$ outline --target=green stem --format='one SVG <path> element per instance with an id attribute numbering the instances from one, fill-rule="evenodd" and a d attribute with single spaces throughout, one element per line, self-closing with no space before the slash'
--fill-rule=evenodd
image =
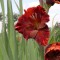
<path id="1" fill-rule="evenodd" d="M 20 10 L 20 15 L 24 14 L 23 13 L 23 6 L 22 1 L 24 0 L 19 0 L 19 4 Z"/>

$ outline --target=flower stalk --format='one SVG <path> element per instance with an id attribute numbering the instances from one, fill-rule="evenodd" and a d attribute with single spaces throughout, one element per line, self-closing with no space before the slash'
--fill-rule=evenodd
<path id="1" fill-rule="evenodd" d="M 43 6 L 43 0 L 39 0 L 41 6 Z"/>

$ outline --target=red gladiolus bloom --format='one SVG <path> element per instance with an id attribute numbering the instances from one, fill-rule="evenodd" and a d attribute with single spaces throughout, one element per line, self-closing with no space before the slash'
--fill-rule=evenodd
<path id="1" fill-rule="evenodd" d="M 46 22 L 50 21 L 49 20 L 49 17 L 47 13 L 45 12 L 44 8 L 40 7 L 42 6 L 38 6 L 36 7 L 32 7 L 27 9 L 27 12 L 25 9 L 25 13 L 20 17 L 19 18 L 17 24 L 16 23 L 15 28 L 19 33 L 23 34 L 24 37 L 27 41 L 30 37 L 31 38 L 35 39 L 38 43 L 42 45 L 46 45 L 48 41 L 49 35 L 49 29 L 47 25 L 46 26 Z"/>
<path id="2" fill-rule="evenodd" d="M 60 0 L 54 0 L 55 3 L 60 4 Z"/>
<path id="3" fill-rule="evenodd" d="M 54 0 L 46 0 L 47 5 L 53 5 L 54 4 Z"/>
<path id="4" fill-rule="evenodd" d="M 60 60 L 60 42 L 58 42 L 56 43 L 51 44 L 46 48 L 45 55 L 45 60 Z"/>
<path id="5" fill-rule="evenodd" d="M 56 3 L 60 4 L 60 0 L 46 0 L 46 3 L 49 5 L 54 5 L 52 4 Z"/>

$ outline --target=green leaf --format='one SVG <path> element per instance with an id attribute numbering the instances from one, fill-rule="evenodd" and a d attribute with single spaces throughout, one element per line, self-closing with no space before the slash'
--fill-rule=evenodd
<path id="1" fill-rule="evenodd" d="M 3 18 L 2 24 L 3 24 L 1 37 L 0 42 L 1 46 L 0 44 L 1 49 L 2 57 L 3 55 L 3 60 L 9 60 L 9 59 L 6 48 L 7 46 L 6 45 L 7 39 L 6 35 L 6 31 L 5 18 L 5 12 L 4 5 L 4 1 L 2 0 L 0 0 L 1 1 L 1 5 Z"/>
<path id="2" fill-rule="evenodd" d="M 2 11 L 3 17 L 3 22 L 2 25 L 3 25 L 2 29 L 3 27 L 2 32 L 2 36 L 3 44 L 5 45 L 6 51 L 10 59 L 10 60 L 14 60 L 12 58 L 12 54 L 9 43 L 6 30 L 5 17 L 5 11 L 4 6 L 4 2 L 5 1 L 1 0 Z"/>
<path id="3" fill-rule="evenodd" d="M 0 60 L 3 60 L 3 57 L 1 49 L 1 44 L 0 46 Z M 1 37 L 2 37 L 0 32 L 0 39 L 1 41 Z"/>
<path id="4" fill-rule="evenodd" d="M 27 59 L 26 58 L 26 54 L 25 56 L 26 52 L 26 42 L 23 36 L 21 34 L 21 38 L 22 38 L 19 43 L 19 60 Z M 23 59 L 23 57 L 24 57 L 24 58 Z"/>
<path id="5" fill-rule="evenodd" d="M 56 32 L 54 34 L 56 42 L 60 42 L 60 27 L 58 26 L 57 26 L 54 31 Z"/>
<path id="6" fill-rule="evenodd" d="M 5 46 L 4 42 L 1 36 L 0 38 L 0 53 L 1 51 L 0 55 L 0 59 L 5 60 L 9 60 L 9 59 Z"/>
<path id="7" fill-rule="evenodd" d="M 34 46 L 35 44 L 34 39 L 29 39 L 27 45 L 27 52 L 26 50 L 27 54 L 27 60 L 30 58 L 30 60 L 37 60 L 37 56 L 35 55 L 37 55 L 36 46 Z"/>
<path id="8" fill-rule="evenodd" d="M 19 4 L 20 10 L 20 15 L 24 14 L 23 13 L 23 6 L 22 1 L 24 0 L 19 0 Z"/>
<path id="9" fill-rule="evenodd" d="M 49 44 L 56 42 L 55 40 L 54 33 L 54 28 L 52 28 L 51 32 L 50 30 L 50 35 L 48 43 Z"/>
<path id="10" fill-rule="evenodd" d="M 2 56 L 2 53 L 0 48 L 0 60 L 3 60 L 3 56 Z M 0 47 L 1 48 L 1 47 Z"/>
<path id="11" fill-rule="evenodd" d="M 14 22 L 13 15 L 12 7 L 11 0 L 7 0 L 7 8 L 8 14 L 7 12 L 8 18 L 8 38 L 10 46 L 12 52 L 13 58 L 13 60 L 18 60 L 18 47 L 16 37 L 14 26 Z"/>

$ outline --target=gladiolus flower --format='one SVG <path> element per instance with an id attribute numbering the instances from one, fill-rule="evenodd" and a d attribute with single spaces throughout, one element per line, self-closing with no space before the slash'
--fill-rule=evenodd
<path id="1" fill-rule="evenodd" d="M 55 3 L 60 4 L 60 0 L 46 0 L 47 5 L 53 5 Z"/>
<path id="2" fill-rule="evenodd" d="M 46 0 L 46 4 L 49 5 L 53 5 L 54 4 L 54 0 Z"/>
<path id="3" fill-rule="evenodd" d="M 60 4 L 60 0 L 54 0 L 55 3 Z"/>
<path id="4" fill-rule="evenodd" d="M 60 42 L 56 42 L 58 43 L 54 43 L 49 45 L 48 46 L 45 51 L 45 60 L 60 60 Z"/>
<path id="5" fill-rule="evenodd" d="M 42 7 L 38 5 L 37 7 L 32 7 L 27 9 L 27 11 L 25 10 L 24 9 L 25 13 L 23 15 L 18 18 L 18 21 L 16 25 L 15 24 L 15 28 L 19 33 L 23 34 L 24 37 L 27 41 L 30 37 L 31 38 L 35 39 L 38 43 L 38 44 L 45 45 L 47 44 L 49 37 L 49 29 L 47 25 L 46 26 L 46 22 L 50 21 L 49 20 L 49 16 L 45 11 L 43 7 L 42 9 Z"/>

